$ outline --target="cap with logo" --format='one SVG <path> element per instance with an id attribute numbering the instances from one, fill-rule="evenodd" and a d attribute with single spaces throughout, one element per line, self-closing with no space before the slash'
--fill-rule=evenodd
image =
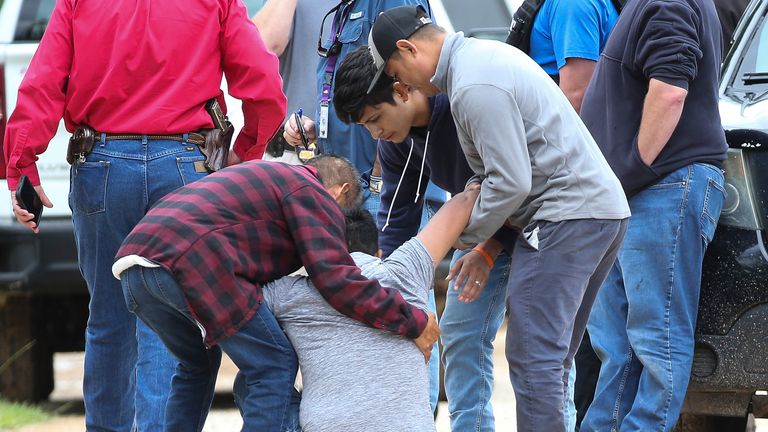
<path id="1" fill-rule="evenodd" d="M 375 21 L 368 38 L 369 48 L 377 71 L 367 91 L 369 93 L 373 90 L 383 73 L 386 63 L 397 48 L 395 43 L 401 39 L 406 39 L 412 35 L 419 29 L 425 25 L 432 23 L 432 21 L 424 8 L 420 5 L 413 6 L 400 6 L 382 12 Z"/>

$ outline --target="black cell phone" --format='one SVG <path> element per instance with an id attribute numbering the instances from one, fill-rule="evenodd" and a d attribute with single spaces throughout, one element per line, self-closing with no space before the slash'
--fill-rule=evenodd
<path id="1" fill-rule="evenodd" d="M 26 175 L 22 175 L 16 189 L 16 199 L 20 207 L 34 215 L 33 221 L 38 227 L 43 208 L 43 204 L 29 179 Z"/>

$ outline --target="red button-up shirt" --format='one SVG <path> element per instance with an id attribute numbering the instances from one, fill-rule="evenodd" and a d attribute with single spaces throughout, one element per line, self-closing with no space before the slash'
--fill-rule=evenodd
<path id="1" fill-rule="evenodd" d="M 15 189 L 19 177 L 25 173 L 35 185 L 40 183 L 36 165 L 37 155 L 45 151 L 63 116 L 67 130 L 72 131 L 79 125 L 89 125 L 103 133 L 176 134 L 212 127 L 212 120 L 203 107 L 207 100 L 221 95 L 220 85 L 223 72 L 226 76 L 229 94 L 242 100 L 245 124 L 235 141 L 234 150 L 241 160 L 260 158 L 268 142 L 282 122 L 286 111 L 286 103 L 276 57 L 266 49 L 241 0 L 58 0 L 41 42 L 20 87 L 17 105 L 9 120 L 4 139 L 9 189 Z"/>
<path id="2" fill-rule="evenodd" d="M 213 174 L 176 190 L 159 201 L 126 238 L 116 257 L 138 255 L 154 261 L 173 274 L 180 286 L 194 317 L 206 329 L 206 342 L 211 345 L 233 334 L 253 317 L 263 298 L 262 285 L 297 270 L 303 265 L 314 285 L 331 306 L 347 316 L 376 327 L 414 338 L 420 335 L 427 323 L 426 313 L 406 302 L 397 290 L 382 288 L 377 281 L 365 279 L 348 253 L 343 216 L 337 204 L 318 181 L 314 168 L 259 161 L 240 164 Z"/>

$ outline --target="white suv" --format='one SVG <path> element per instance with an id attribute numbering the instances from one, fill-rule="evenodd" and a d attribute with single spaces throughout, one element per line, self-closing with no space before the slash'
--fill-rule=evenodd
<path id="1" fill-rule="evenodd" d="M 79 271 L 68 199 L 69 189 L 69 168 L 65 156 L 69 135 L 62 121 L 46 152 L 41 155 L 37 163 L 43 186 L 54 207 L 45 209 L 42 219 L 40 234 L 36 235 L 16 222 L 12 212 L 5 174 L 5 166 L 0 152 L 0 222 L 0 366 L 0 393 L 6 399 L 37 400 L 46 399 L 53 387 L 52 357 L 54 352 L 83 350 L 87 311 L 88 293 Z M 41 39 L 56 2 L 52 0 L 0 0 L 0 148 L 8 116 L 15 107 L 19 86 Z M 243 122 L 240 101 L 227 96 L 229 116 L 238 131 Z M 245 0 L 252 14 L 261 6 L 262 0 Z"/>

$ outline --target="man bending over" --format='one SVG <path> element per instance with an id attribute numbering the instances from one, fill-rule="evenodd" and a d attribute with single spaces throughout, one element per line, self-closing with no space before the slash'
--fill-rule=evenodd
<path id="1" fill-rule="evenodd" d="M 430 407 L 427 367 L 419 349 L 410 341 L 402 336 L 368 327 L 339 313 L 324 300 L 307 277 L 283 277 L 265 286 L 263 298 L 286 333 L 298 356 L 304 387 L 300 411 L 301 427 L 304 432 L 333 431 L 366 431 L 371 432 L 434 431 L 435 427 Z M 365 277 L 378 280 L 383 286 L 398 290 L 410 304 L 424 309 L 436 266 L 445 255 L 466 225 L 478 194 L 476 190 L 459 194 L 445 204 L 420 233 L 397 249 L 384 262 L 374 256 L 377 250 L 376 227 L 368 211 L 360 210 L 347 214 L 347 239 L 353 258 Z"/>

